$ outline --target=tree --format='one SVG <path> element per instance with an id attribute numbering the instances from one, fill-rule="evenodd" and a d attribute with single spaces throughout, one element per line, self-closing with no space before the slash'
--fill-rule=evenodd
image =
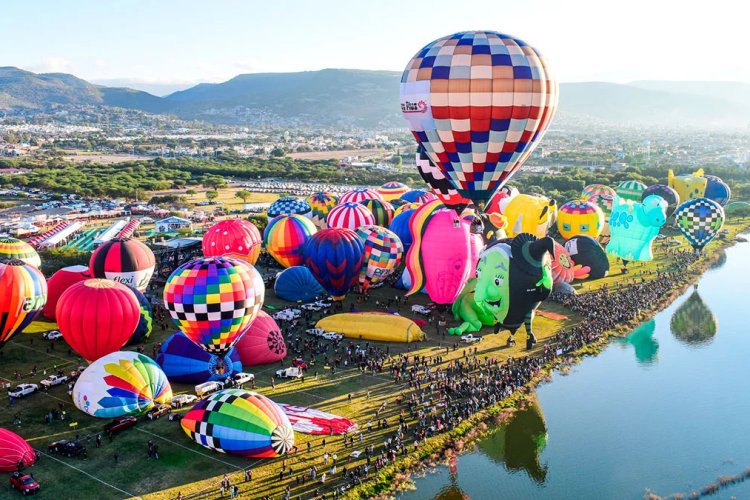
<path id="1" fill-rule="evenodd" d="M 197 194 L 197 191 L 194 189 L 187 189 L 186 192 L 186 194 L 191 196 Z"/>
<path id="2" fill-rule="evenodd" d="M 274 148 L 270 153 L 271 156 L 274 157 L 282 157 L 285 155 L 285 151 L 281 148 Z"/>
<path id="3" fill-rule="evenodd" d="M 211 190 L 205 192 L 205 195 L 208 201 L 211 202 L 217 198 L 218 198 L 218 192 L 216 191 Z"/>
<path id="4" fill-rule="evenodd" d="M 251 193 L 245 190 L 240 190 L 235 193 L 235 197 L 241 199 L 243 202 L 244 205 L 247 201 L 247 200 L 251 195 Z"/>

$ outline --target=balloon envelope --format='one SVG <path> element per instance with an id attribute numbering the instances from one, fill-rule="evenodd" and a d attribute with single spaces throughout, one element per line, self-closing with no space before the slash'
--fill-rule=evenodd
<path id="1" fill-rule="evenodd" d="M 616 194 L 623 200 L 640 202 L 642 199 L 642 193 L 647 189 L 646 185 L 638 181 L 632 180 L 624 181 L 619 184 L 616 189 Z"/>
<path id="2" fill-rule="evenodd" d="M 392 232 L 398 236 L 401 241 L 404 248 L 404 253 L 407 253 L 412 243 L 412 238 L 410 230 L 410 224 L 411 218 L 415 211 L 415 209 L 408 209 L 394 217 L 389 227 Z"/>
<path id="3" fill-rule="evenodd" d="M 0 472 L 16 472 L 20 462 L 24 468 L 33 465 L 36 461 L 36 453 L 32 447 L 20 436 L 8 429 L 0 428 Z"/>
<path id="4" fill-rule="evenodd" d="M 666 221 L 667 202 L 659 196 L 653 195 L 647 196 L 643 201 L 621 200 L 618 193 L 613 203 L 613 209 L 609 219 L 610 239 L 607 245 L 607 253 L 628 261 L 649 261 L 653 259 L 652 248 L 653 241 Z"/>
<path id="5" fill-rule="evenodd" d="M 381 195 L 375 190 L 363 188 L 358 188 L 349 191 L 343 194 L 339 199 L 339 204 L 352 203 L 359 203 L 368 199 L 378 199 L 382 200 Z"/>
<path id="6" fill-rule="evenodd" d="M 402 183 L 393 181 L 395 182 L 388 182 L 382 185 L 377 191 L 385 201 L 388 201 L 399 198 L 405 193 L 410 190 L 408 186 Z"/>
<path id="7" fill-rule="evenodd" d="M 587 235 L 580 235 L 572 238 L 565 243 L 565 249 L 574 261 L 576 265 L 580 265 L 588 268 L 589 279 L 599 279 L 607 276 L 610 269 L 610 264 L 604 249 L 595 239 Z"/>
<path id="8" fill-rule="evenodd" d="M 236 348 L 232 348 L 225 355 L 216 355 L 208 353 L 199 347 L 181 332 L 176 332 L 165 340 L 157 356 L 156 360 L 170 381 L 179 383 L 196 384 L 216 380 L 223 380 L 237 372 L 242 372 L 243 366 Z"/>
<path id="9" fill-rule="evenodd" d="M 678 228 L 694 249 L 700 250 L 707 244 L 714 239 L 723 226 L 725 216 L 723 207 L 718 203 L 707 198 L 694 198 L 686 201 L 679 206 L 675 212 L 675 219 Z"/>
<path id="10" fill-rule="evenodd" d="M 603 211 L 595 204 L 587 200 L 574 200 L 568 202 L 561 206 L 557 213 L 557 227 L 560 234 L 566 240 L 576 235 L 585 234 L 597 238 L 601 233 L 605 219 Z"/>
<path id="11" fill-rule="evenodd" d="M 123 284 L 109 280 L 99 279 L 90 279 L 72 285 L 61 295 L 56 308 L 56 319 L 61 333 L 71 348 L 88 361 L 93 361 L 118 350 L 127 343 L 135 331 L 141 316 L 138 300 L 132 290 Z"/>
<path id="12" fill-rule="evenodd" d="M 202 252 L 205 257 L 222 256 L 235 257 L 254 265 L 259 257 L 262 243 L 262 239 L 259 231 L 251 222 L 241 219 L 227 219 L 214 224 L 202 238 Z"/>
<path id="13" fill-rule="evenodd" d="M 10 237 L 0 237 L 0 260 L 7 260 L 16 259 L 21 260 L 39 269 L 41 265 L 41 260 L 35 249 L 27 243 L 18 239 Z"/>
<path id="14" fill-rule="evenodd" d="M 667 203 L 667 216 L 671 216 L 674 212 L 680 202 L 678 193 L 672 188 L 666 185 L 661 184 L 657 184 L 648 187 L 642 194 L 642 200 L 651 195 L 656 195 L 662 197 Z"/>
<path id="15" fill-rule="evenodd" d="M 309 302 L 325 294 L 325 289 L 318 282 L 307 267 L 303 266 L 292 266 L 281 272 L 276 279 L 274 285 L 274 292 L 277 297 L 290 302 Z"/>
<path id="16" fill-rule="evenodd" d="M 359 227 L 356 232 L 362 240 L 364 245 L 364 257 L 363 266 L 359 276 L 359 283 L 363 288 L 367 288 L 388 278 L 401 263 L 403 256 L 403 245 L 396 234 L 385 228 L 373 225 Z"/>
<path id="17" fill-rule="evenodd" d="M 115 238 L 104 243 L 93 252 L 89 262 L 89 270 L 95 278 L 106 278 L 137 289 L 144 292 L 153 274 L 155 265 L 155 258 L 153 252 L 144 244 L 137 240 Z"/>
<path id="18" fill-rule="evenodd" d="M 19 333 L 35 319 L 46 303 L 47 297 L 47 285 L 43 275 L 37 268 L 20 260 L 14 259 L 0 262 L 0 349 L 14 336 Z"/>
<path id="19" fill-rule="evenodd" d="M 140 314 L 139 320 L 135 330 L 126 345 L 133 345 L 138 343 L 149 337 L 153 330 L 153 324 L 154 320 L 153 315 L 153 308 L 148 298 L 136 289 L 131 288 L 138 302 Z"/>
<path id="20" fill-rule="evenodd" d="M 282 215 L 293 215 L 297 214 L 301 215 L 310 212 L 311 208 L 307 201 L 299 199 L 293 196 L 289 196 L 280 198 L 271 204 L 267 213 L 269 219 L 275 217 Z"/>
<path id="21" fill-rule="evenodd" d="M 361 204 L 367 208 L 373 215 L 376 225 L 387 228 L 393 218 L 394 210 L 393 206 L 385 200 L 373 199 L 364 200 Z"/>
<path id="22" fill-rule="evenodd" d="M 190 339 L 209 353 L 224 354 L 238 341 L 241 334 L 255 317 L 263 304 L 265 289 L 263 279 L 254 267 L 241 261 L 222 257 L 212 257 L 192 260 L 177 268 L 169 277 L 164 288 L 164 304 L 178 328 Z"/>
<path id="23" fill-rule="evenodd" d="M 116 351 L 99 359 L 86 368 L 75 383 L 72 396 L 75 407 L 92 416 L 102 418 L 114 418 L 127 415 L 139 415 L 145 413 L 158 404 L 169 404 L 172 398 L 172 390 L 165 374 L 156 362 L 146 355 L 129 351 Z"/>
<path id="24" fill-rule="evenodd" d="M 342 299 L 357 281 L 364 259 L 364 246 L 357 233 L 349 229 L 341 228 L 329 228 L 314 234 L 304 249 L 303 260 L 305 265 L 311 272 L 315 278 L 334 299 Z"/>
<path id="25" fill-rule="evenodd" d="M 616 191 L 610 187 L 602 184 L 591 184 L 584 187 L 582 191 L 582 198 L 597 204 L 601 208 L 603 212 L 608 214 L 612 208 L 612 204 Z"/>
<path id="26" fill-rule="evenodd" d="M 242 336 L 235 348 L 244 366 L 254 366 L 278 362 L 286 357 L 287 349 L 282 333 L 275 320 L 263 311 L 261 311 Z"/>
<path id="27" fill-rule="evenodd" d="M 330 212 L 327 218 L 327 224 L 329 228 L 345 228 L 354 230 L 361 226 L 375 224 L 375 218 L 368 208 L 362 205 L 358 202 L 340 202 L 340 204 L 333 208 Z"/>
<path id="28" fill-rule="evenodd" d="M 722 206 L 726 206 L 729 202 L 731 198 L 731 191 L 728 185 L 723 180 L 716 176 L 710 175 L 704 175 L 707 181 L 704 193 L 704 197 L 717 202 Z"/>
<path id="29" fill-rule="evenodd" d="M 323 192 L 317 192 L 306 199 L 311 208 L 311 210 L 308 216 L 318 229 L 322 229 L 326 227 L 326 222 L 327 216 L 330 211 L 338 202 L 338 196 L 331 193 Z"/>
<path id="30" fill-rule="evenodd" d="M 447 207 L 459 209 L 471 203 L 471 200 L 461 195 L 455 188 L 452 182 L 448 179 L 440 168 L 433 163 L 425 151 L 423 146 L 419 145 L 417 149 L 416 158 L 416 164 L 418 172 L 424 181 L 429 185 L 433 192 Z"/>
<path id="31" fill-rule="evenodd" d="M 284 455 L 294 447 L 294 432 L 289 420 L 280 407 L 268 398 L 257 393 L 238 389 L 226 389 L 213 394 L 197 403 L 181 420 L 182 428 L 189 437 L 202 446 L 215 451 L 250 458 L 272 458 Z"/>
<path id="32" fill-rule="evenodd" d="M 47 282 L 48 290 L 47 302 L 44 307 L 43 314 L 46 318 L 53 320 L 56 318 L 55 311 L 59 298 L 65 290 L 74 284 L 91 278 L 88 266 L 78 265 L 63 268 L 54 273 Z"/>
<path id="33" fill-rule="evenodd" d="M 300 215 L 282 215 L 271 220 L 264 231 L 264 243 L 268 252 L 281 266 L 286 267 L 301 265 L 303 248 L 309 239 L 317 230 L 316 226 L 308 219 Z"/>

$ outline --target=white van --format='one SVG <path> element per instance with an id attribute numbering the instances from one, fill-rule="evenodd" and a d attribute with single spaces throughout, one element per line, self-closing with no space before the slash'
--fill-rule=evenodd
<path id="1" fill-rule="evenodd" d="M 218 391 L 224 388 L 224 383 L 217 381 L 210 381 L 208 382 L 202 383 L 195 386 L 195 392 L 198 397 L 202 398 L 213 393 Z"/>

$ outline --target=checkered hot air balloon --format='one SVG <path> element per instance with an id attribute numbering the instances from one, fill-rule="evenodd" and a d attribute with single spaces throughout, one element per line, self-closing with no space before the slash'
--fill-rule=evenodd
<path id="1" fill-rule="evenodd" d="M 353 230 L 361 226 L 375 224 L 375 218 L 368 208 L 357 202 L 345 202 L 334 207 L 330 212 L 327 218 L 327 226 L 330 228 L 347 228 Z"/>
<path id="2" fill-rule="evenodd" d="M 298 199 L 297 197 L 290 196 L 280 198 L 271 204 L 267 213 L 269 219 L 281 215 L 307 214 L 311 209 L 311 208 L 307 201 Z"/>
<path id="3" fill-rule="evenodd" d="M 178 328 L 190 339 L 209 353 L 216 354 L 225 354 L 239 339 L 242 333 L 255 318 L 263 303 L 265 288 L 262 277 L 253 266 L 239 260 L 220 257 L 194 259 L 177 268 L 167 280 L 163 294 L 165 306 Z"/>
<path id="4" fill-rule="evenodd" d="M 181 425 L 186 434 L 197 443 L 213 451 L 250 458 L 273 458 L 286 455 L 294 446 L 294 431 L 288 418 L 281 408 L 268 398 L 257 393 L 238 389 L 226 389 L 213 394 L 197 403 L 181 420 Z"/>
<path id="5" fill-rule="evenodd" d="M 388 278 L 398 267 L 402 261 L 404 250 L 401 240 L 395 233 L 383 227 L 372 225 L 358 228 L 356 232 L 364 244 L 364 261 L 362 269 L 359 275 L 359 283 L 365 289 Z"/>
<path id="6" fill-rule="evenodd" d="M 442 170 L 431 161 L 427 155 L 423 146 L 419 145 L 417 149 L 416 158 L 416 163 L 417 169 L 421 177 L 430 187 L 435 195 L 447 206 L 459 210 L 463 207 L 471 203 L 472 201 L 460 195 L 451 182 L 444 174 Z"/>
<path id="7" fill-rule="evenodd" d="M 381 196 L 376 190 L 363 188 L 358 188 L 349 191 L 343 194 L 339 199 L 339 203 L 340 205 L 351 202 L 358 203 L 368 199 L 378 199 L 382 200 Z"/>
<path id="8" fill-rule="evenodd" d="M 494 31 L 468 31 L 443 37 L 425 46 L 407 64 L 401 79 L 401 109 L 417 142 L 423 146 L 428 156 L 450 181 L 460 194 L 477 202 L 486 202 L 499 187 L 512 177 L 538 144 L 555 112 L 558 99 L 558 86 L 545 60 L 538 51 L 519 39 Z"/>
<path id="9" fill-rule="evenodd" d="M 47 285 L 44 277 L 37 268 L 18 259 L 0 261 L 0 349 L 16 334 L 20 332 L 34 320 L 45 305 L 47 298 Z"/>
<path id="10" fill-rule="evenodd" d="M 377 191 L 385 201 L 390 201 L 399 198 L 411 189 L 405 184 L 398 182 L 394 181 L 392 182 L 388 182 L 382 185 Z"/>
<path id="11" fill-rule="evenodd" d="M 370 210 L 375 220 L 375 224 L 384 227 L 388 227 L 394 215 L 394 208 L 389 202 L 376 199 L 370 199 L 368 200 L 364 200 L 361 204 Z"/>
<path id="12" fill-rule="evenodd" d="M 582 191 L 582 198 L 597 204 L 605 214 L 611 213 L 613 201 L 616 191 L 611 187 L 601 184 L 591 184 L 584 187 Z"/>
<path id="13" fill-rule="evenodd" d="M 725 216 L 723 207 L 715 201 L 707 198 L 697 198 L 687 200 L 678 207 L 674 215 L 679 230 L 695 250 L 699 251 L 715 237 L 722 228 Z"/>
<path id="14" fill-rule="evenodd" d="M 307 218 L 301 215 L 281 215 L 271 220 L 264 231 L 264 243 L 269 254 L 284 268 L 300 265 L 302 261 L 302 250 L 309 239 L 317 230 L 316 226 Z"/>
<path id="15" fill-rule="evenodd" d="M 34 248 L 26 242 L 10 237 L 0 237 L 0 260 L 4 260 L 19 259 L 37 268 L 39 268 L 41 264 L 41 260 L 38 254 Z"/>
<path id="16" fill-rule="evenodd" d="M 310 206 L 311 210 L 308 216 L 318 229 L 326 228 L 326 219 L 330 210 L 338 204 L 339 197 L 332 193 L 322 192 L 318 192 L 307 198 L 307 201 Z"/>
<path id="17" fill-rule="evenodd" d="M 638 181 L 632 180 L 624 181 L 619 184 L 616 189 L 616 193 L 621 199 L 631 201 L 640 202 L 642 199 L 642 193 L 647 189 L 646 185 Z"/>

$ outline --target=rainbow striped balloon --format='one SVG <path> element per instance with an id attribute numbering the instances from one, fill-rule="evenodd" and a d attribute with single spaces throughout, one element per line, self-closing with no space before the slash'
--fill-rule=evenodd
<path id="1" fill-rule="evenodd" d="M 0 262 L 0 322 L 0 349 L 16 334 L 20 332 L 34 320 L 45 305 L 47 298 L 47 285 L 44 277 L 37 268 L 17 259 Z"/>
<path id="2" fill-rule="evenodd" d="M 345 228 L 354 230 L 359 227 L 365 225 L 370 225 L 375 224 L 375 219 L 372 213 L 369 209 L 357 202 L 345 202 L 334 207 L 330 212 L 327 218 L 327 224 L 329 228 Z"/>
<path id="3" fill-rule="evenodd" d="M 388 182 L 382 185 L 377 191 L 385 201 L 390 201 L 394 199 L 400 198 L 402 195 L 410 190 L 408 186 L 402 183 L 393 181 L 395 182 Z"/>
<path id="4" fill-rule="evenodd" d="M 415 203 L 417 202 L 411 203 L 408 202 L 403 204 L 396 208 L 394 212 L 394 218 L 406 211 L 416 209 L 422 206 L 422 204 L 420 203 Z"/>
<path id="5" fill-rule="evenodd" d="M 326 228 L 326 219 L 330 210 L 338 204 L 339 197 L 333 193 L 323 192 L 318 192 L 307 198 L 307 201 L 311 209 L 311 210 L 308 216 L 313 223 L 320 229 Z"/>
<path id="6" fill-rule="evenodd" d="M 216 354 L 226 354 L 239 339 L 244 331 L 255 318 L 264 301 L 265 287 L 262 277 L 253 266 L 240 260 L 221 257 L 197 258 L 184 264 L 176 269 L 167 280 L 163 294 L 165 306 L 178 328 L 190 339 L 209 353 Z"/>
<path id="7" fill-rule="evenodd" d="M 385 227 L 388 227 L 393 217 L 394 209 L 390 203 L 386 201 L 375 199 L 369 199 L 360 203 L 371 211 L 375 220 L 375 224 Z"/>
<path id="8" fill-rule="evenodd" d="M 282 409 L 268 398 L 257 393 L 238 389 L 228 389 L 220 391 L 197 403 L 181 420 L 182 427 L 186 434 L 197 443 L 213 451 L 250 458 L 272 458 L 284 455 L 294 447 L 294 431 L 288 418 Z"/>
<path id="9" fill-rule="evenodd" d="M 299 215 L 282 215 L 271 220 L 264 231 L 264 245 L 271 256 L 284 268 L 300 265 L 302 261 L 302 252 L 305 245 L 312 235 L 317 232 L 316 226 L 306 217 Z"/>
<path id="10" fill-rule="evenodd" d="M 0 240 L 0 260 L 18 259 L 38 268 L 41 266 L 41 260 L 35 249 L 27 243 L 18 239 L 10 237 L 2 237 Z"/>
<path id="11" fill-rule="evenodd" d="M 374 225 L 360 227 L 356 230 L 357 234 L 362 240 L 364 244 L 364 260 L 362 269 L 359 275 L 359 283 L 365 289 L 388 278 L 399 266 L 403 258 L 404 248 L 400 238 L 393 232 L 386 228 Z"/>

